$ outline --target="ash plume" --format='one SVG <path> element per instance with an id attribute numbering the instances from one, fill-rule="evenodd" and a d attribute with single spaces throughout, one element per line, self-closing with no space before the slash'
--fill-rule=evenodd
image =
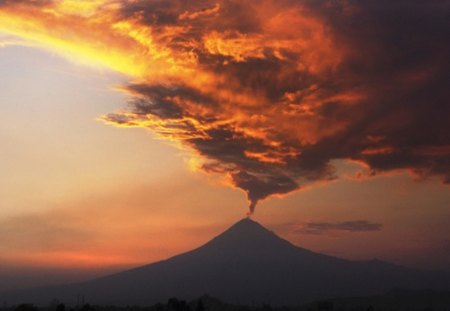
<path id="1" fill-rule="evenodd" d="M 444 183 L 450 183 L 449 89 L 450 73 L 450 38 L 449 1 L 431 0 L 387 1 L 311 0 L 266 0 L 258 1 L 226 0 L 108 1 L 86 8 L 79 15 L 63 7 L 61 1 L 0 1 L 0 12 L 16 18 L 16 24 L 0 23 L 0 27 L 22 36 L 32 36 L 33 32 L 25 26 L 32 20 L 37 31 L 51 28 L 51 38 L 83 46 L 80 56 L 89 57 L 130 76 L 130 83 L 121 88 L 130 95 L 129 109 L 103 116 L 102 121 L 122 127 L 143 127 L 151 130 L 164 139 L 175 141 L 188 148 L 201 160 L 200 168 L 207 172 L 225 176 L 230 185 L 246 191 L 252 214 L 258 201 L 273 195 L 282 195 L 302 188 L 314 182 L 332 180 L 338 176 L 329 161 L 336 159 L 347 159 L 365 163 L 373 173 L 403 169 L 423 178 L 434 175 L 441 177 Z M 67 48 L 76 51 L 77 46 L 67 44 Z M 43 40 L 40 32 L 36 40 Z"/>

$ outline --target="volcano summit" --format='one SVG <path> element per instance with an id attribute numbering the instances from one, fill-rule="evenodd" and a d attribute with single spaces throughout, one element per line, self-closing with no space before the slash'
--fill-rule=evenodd
<path id="1" fill-rule="evenodd" d="M 76 284 L 35 289 L 0 295 L 1 299 L 9 303 L 32 302 L 38 304 L 46 304 L 54 298 L 67 303 L 73 303 L 81 294 L 87 303 L 109 305 L 148 305 L 164 301 L 174 296 L 186 299 L 192 299 L 207 294 L 235 303 L 269 303 L 277 305 L 289 305 L 300 304 L 319 299 L 338 297 L 380 294 L 396 288 L 420 289 L 424 288 L 443 289 L 450 289 L 450 277 L 434 272 L 414 270 L 380 261 L 350 261 L 317 253 L 298 247 L 279 237 L 253 220 L 247 218 L 238 222 L 221 234 L 195 250 L 158 262 L 94 280 Z"/>

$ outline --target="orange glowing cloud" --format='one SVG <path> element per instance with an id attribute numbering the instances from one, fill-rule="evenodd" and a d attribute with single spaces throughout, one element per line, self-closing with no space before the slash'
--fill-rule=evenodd
<path id="1" fill-rule="evenodd" d="M 246 191 L 252 211 L 258 201 L 271 195 L 288 193 L 310 183 L 327 181 L 336 178 L 331 160 L 344 158 L 366 163 L 374 172 L 414 168 L 427 173 L 441 175 L 447 182 L 450 177 L 450 166 L 446 151 L 449 144 L 448 123 L 438 116 L 448 115 L 448 106 L 443 105 L 449 94 L 444 85 L 450 71 L 435 65 L 445 60 L 449 47 L 441 30 L 445 28 L 445 18 L 438 9 L 422 8 L 409 15 L 408 29 L 391 16 L 403 15 L 402 5 L 392 6 L 393 13 L 381 10 L 383 0 L 379 4 L 319 1 L 267 0 L 257 2 L 229 0 L 187 2 L 178 0 L 162 1 L 24 1 L 0 1 L 0 30 L 25 39 L 41 47 L 55 51 L 78 62 L 103 66 L 130 76 L 130 83 L 119 88 L 131 96 L 128 109 L 100 117 L 104 122 L 123 127 L 140 127 L 150 129 L 161 137 L 193 151 L 203 171 L 225 175 L 228 183 Z M 392 43 L 405 38 L 404 33 L 415 33 L 422 43 L 402 42 L 409 49 L 403 49 Z M 404 79 L 412 72 L 434 72 L 417 79 Z M 430 53 L 422 51 L 427 41 Z M 422 55 L 420 64 L 415 61 L 417 55 Z"/>

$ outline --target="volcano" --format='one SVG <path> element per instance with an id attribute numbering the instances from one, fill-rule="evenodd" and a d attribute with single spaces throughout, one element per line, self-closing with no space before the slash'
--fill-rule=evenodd
<path id="1" fill-rule="evenodd" d="M 57 299 L 68 304 L 74 304 L 82 297 L 85 302 L 104 305 L 149 305 L 159 302 L 163 302 L 172 297 L 191 299 L 207 294 L 229 302 L 241 304 L 269 303 L 275 305 L 297 305 L 320 299 L 339 297 L 374 295 L 386 292 L 394 288 L 423 289 L 450 289 L 450 277 L 436 272 L 414 270 L 376 260 L 368 261 L 350 261 L 313 252 L 296 246 L 281 238 L 251 219 L 245 218 L 199 248 L 168 259 L 119 273 L 81 283 L 19 291 L 0 295 L 0 300 L 15 303 L 31 302 L 37 304 L 46 304 L 53 299 Z"/>

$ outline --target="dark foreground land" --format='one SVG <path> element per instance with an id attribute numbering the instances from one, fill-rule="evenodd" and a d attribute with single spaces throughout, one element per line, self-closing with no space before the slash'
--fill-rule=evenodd
<path id="1" fill-rule="evenodd" d="M 43 307 L 39 308 L 30 303 L 23 304 L 12 306 L 3 305 L 1 311 L 310 311 L 330 310 L 341 311 L 408 311 L 450 311 L 450 292 L 426 291 L 416 291 L 394 290 L 384 295 L 365 297 L 339 298 L 317 301 L 301 306 L 290 306 L 276 307 L 272 306 L 268 303 L 260 305 L 239 305 L 226 303 L 218 299 L 206 295 L 189 302 L 176 298 L 171 298 L 165 303 L 159 303 L 148 307 L 134 306 L 119 307 L 115 306 L 105 306 L 91 305 L 88 303 L 81 303 L 77 306 L 66 306 L 63 302 L 55 301 L 50 302 L 48 307 Z"/>

